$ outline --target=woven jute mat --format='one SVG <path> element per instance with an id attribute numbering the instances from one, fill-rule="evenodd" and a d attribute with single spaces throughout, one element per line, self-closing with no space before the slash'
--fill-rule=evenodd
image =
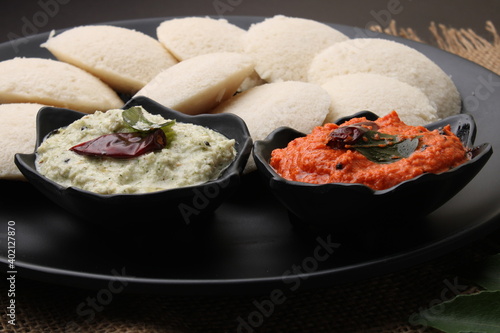
<path id="1" fill-rule="evenodd" d="M 486 21 L 485 26 L 486 33 L 490 35 L 489 39 L 482 37 L 470 29 L 458 29 L 441 24 L 431 23 L 429 28 L 434 38 L 433 40 L 424 40 L 419 37 L 418 33 L 411 28 L 398 28 L 396 23 L 393 19 L 387 27 L 375 26 L 370 27 L 372 30 L 417 41 L 431 44 L 449 52 L 453 53 L 479 64 L 500 75 L 500 36 L 492 21 Z"/>
<path id="2" fill-rule="evenodd" d="M 426 325 L 422 310 L 461 293 L 475 292 L 476 287 L 461 279 L 455 270 L 500 250 L 500 233 L 496 234 L 452 253 L 409 269 L 378 277 L 323 289 L 301 290 L 288 294 L 285 301 L 259 313 L 256 304 L 264 305 L 270 294 L 247 296 L 209 296 L 190 297 L 155 295 L 145 295 L 118 293 L 107 306 L 88 311 L 90 307 L 80 307 L 91 298 L 96 296 L 96 292 L 17 278 L 16 283 L 16 326 L 11 326 L 5 312 L 9 302 L 7 283 L 3 283 L 0 292 L 0 332 L 148 332 L 180 333 L 195 332 L 356 332 L 437 332 Z M 491 22 L 486 22 L 486 30 L 493 36 L 486 40 L 470 30 L 449 28 L 434 23 L 429 27 L 436 39 L 432 41 L 422 41 L 412 29 L 398 28 L 394 22 L 387 28 L 376 27 L 372 29 L 435 45 L 478 63 L 500 74 L 500 38 Z"/>

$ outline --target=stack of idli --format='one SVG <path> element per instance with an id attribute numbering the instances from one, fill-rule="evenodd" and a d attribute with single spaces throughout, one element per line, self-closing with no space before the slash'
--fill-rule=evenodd
<path id="1" fill-rule="evenodd" d="M 396 110 L 404 121 L 411 125 L 424 125 L 444 117 L 460 112 L 460 97 L 452 81 L 435 63 L 418 51 L 402 44 L 386 40 L 365 38 L 351 39 L 339 31 L 327 25 L 306 19 L 277 15 L 252 25 L 246 32 L 222 19 L 202 18 L 186 18 L 170 20 L 162 23 L 157 30 L 158 39 L 181 63 L 204 55 L 225 52 L 241 53 L 250 57 L 254 64 L 254 75 L 260 79 L 244 89 L 236 89 L 240 94 L 231 96 L 234 86 L 224 98 L 214 99 L 202 93 L 197 97 L 183 97 L 187 101 L 183 106 L 171 100 L 181 89 L 176 87 L 175 78 L 170 85 L 164 82 L 176 76 L 162 74 L 139 93 L 158 100 L 167 106 L 189 113 L 211 112 L 223 112 L 236 114 L 245 121 L 254 140 L 263 139 L 278 126 L 288 126 L 307 133 L 314 127 L 363 110 L 369 110 L 381 116 Z M 181 66 L 176 65 L 179 69 L 177 76 L 186 73 L 185 78 L 192 77 L 186 66 L 181 72 Z M 186 91 L 194 91 L 194 85 L 186 85 Z M 254 168 L 251 160 L 246 170 Z M 296 106 L 306 110 L 301 114 Z M 238 81 L 244 74 L 239 72 Z M 165 99 L 168 90 L 169 98 Z"/>
<path id="2" fill-rule="evenodd" d="M 208 112 L 220 103 L 233 96 L 244 79 L 248 77 L 254 68 L 253 60 L 244 54 L 233 52 L 217 52 L 194 57 L 179 63 L 162 72 L 138 92 L 135 96 L 144 96 L 150 98 L 167 107 L 189 114 L 196 114 Z"/>
<path id="3" fill-rule="evenodd" d="M 180 61 L 183 61 L 194 57 L 211 53 L 230 52 L 244 53 L 243 39 L 247 31 L 223 19 L 217 19 L 209 17 L 183 17 L 162 22 L 157 28 L 156 32 L 159 42 L 172 54 Z M 240 92 L 259 85 L 265 83 L 255 71 L 252 71 L 248 77 L 244 79 L 237 91 Z"/>
<path id="4" fill-rule="evenodd" d="M 388 40 L 373 38 L 357 38 L 337 43 L 327 48 L 315 56 L 308 71 L 308 81 L 322 85 L 337 76 L 358 73 L 368 73 L 377 74 L 393 78 L 417 88 L 425 94 L 434 107 L 438 118 L 444 118 L 460 112 L 461 106 L 461 100 L 457 89 L 451 79 L 443 70 L 427 57 L 418 51 L 403 44 Z M 396 101 L 400 94 L 396 91 L 383 97 L 390 101 L 394 101 L 394 110 L 405 113 L 414 107 L 408 105 L 409 110 L 401 109 L 395 109 L 397 105 L 404 108 Z M 372 80 L 374 93 L 379 89 L 376 85 L 383 85 L 386 81 L 379 81 Z M 401 90 L 408 90 L 402 83 Z M 362 100 L 364 95 L 359 95 Z M 351 89 L 357 89 L 353 85 Z M 339 110 L 335 115 L 339 116 Z"/>
<path id="5" fill-rule="evenodd" d="M 240 28 L 224 19 L 217 19 L 209 17 L 185 17 L 163 21 L 156 29 L 157 40 L 180 62 L 159 74 L 134 96 L 144 96 L 152 99 L 167 107 L 189 114 L 206 113 L 235 94 L 264 83 L 254 70 L 254 61 L 249 55 L 245 54 L 242 40 L 247 31 Z"/>

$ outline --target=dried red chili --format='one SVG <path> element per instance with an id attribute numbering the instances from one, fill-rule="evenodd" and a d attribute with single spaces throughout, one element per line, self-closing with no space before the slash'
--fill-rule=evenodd
<path id="1" fill-rule="evenodd" d="M 370 130 L 375 131 L 378 129 L 378 125 L 373 122 L 368 121 L 366 122 L 362 122 L 349 126 L 342 126 L 331 132 L 328 137 L 327 146 L 334 149 L 340 149 L 345 148 L 346 145 L 352 145 L 359 141 L 358 140 L 362 139 L 364 134 Z"/>
<path id="2" fill-rule="evenodd" d="M 167 139 L 163 129 L 157 129 L 145 135 L 145 134 L 139 132 L 123 133 L 115 133 L 103 135 L 94 139 L 77 145 L 69 149 L 81 155 L 104 157 L 110 157 L 123 159 L 132 158 L 154 151 L 163 149 L 167 144 Z"/>

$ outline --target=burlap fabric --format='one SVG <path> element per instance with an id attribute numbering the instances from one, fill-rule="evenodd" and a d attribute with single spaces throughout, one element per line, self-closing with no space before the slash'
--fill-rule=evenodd
<path id="1" fill-rule="evenodd" d="M 421 39 L 413 29 L 409 28 L 398 28 L 395 21 L 393 19 L 387 27 L 373 26 L 372 30 L 402 37 L 421 42 L 428 43 L 477 63 L 500 75 L 500 37 L 492 21 L 486 21 L 485 26 L 486 33 L 490 35 L 489 39 L 482 37 L 470 29 L 459 29 L 447 27 L 444 25 L 432 22 L 429 28 L 435 40 L 426 41 Z"/>
<path id="2" fill-rule="evenodd" d="M 78 305 L 86 301 L 88 297 L 95 297 L 95 292 L 16 278 L 16 326 L 9 325 L 5 310 L 8 305 L 7 283 L 3 283 L 0 292 L 0 331 L 5 332 L 159 332 L 177 333 L 198 332 L 371 332 L 437 332 L 425 325 L 425 320 L 418 320 L 420 312 L 459 293 L 473 292 L 477 288 L 461 278 L 456 270 L 500 250 L 500 232 L 487 238 L 448 255 L 406 270 L 368 280 L 317 290 L 298 291 L 287 296 L 286 302 L 274 308 L 272 314 L 259 323 L 258 328 L 242 325 L 238 318 L 248 318 L 255 309 L 255 303 L 270 295 L 207 297 L 189 297 L 127 294 L 123 293 L 115 295 L 113 301 L 91 318 L 79 316 L 77 312 Z M 436 39 L 432 41 L 425 41 L 469 59 L 500 74 L 500 38 L 491 22 L 486 22 L 486 30 L 492 34 L 492 39 L 480 38 L 474 31 L 453 29 L 432 23 L 430 28 Z M 373 29 L 421 41 L 412 29 L 398 29 L 394 22 L 385 29 L 378 27 Z"/>

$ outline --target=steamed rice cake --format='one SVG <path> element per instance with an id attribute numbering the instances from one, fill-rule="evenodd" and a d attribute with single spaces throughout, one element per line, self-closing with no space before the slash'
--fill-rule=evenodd
<path id="1" fill-rule="evenodd" d="M 373 38 L 358 38 L 337 43 L 327 48 L 314 57 L 308 72 L 308 81 L 314 83 L 323 84 L 334 76 L 355 73 L 371 73 L 389 76 L 421 89 L 434 105 L 441 119 L 460 112 L 461 102 L 458 90 L 448 75 L 436 64 L 420 52 L 403 44 L 388 40 Z"/>
<path id="2" fill-rule="evenodd" d="M 14 155 L 17 153 L 33 153 L 35 149 L 36 137 L 36 117 L 39 111 L 44 105 L 32 103 L 14 103 L 10 104 L 4 104 L 0 105 L 0 144 L 2 148 L 0 151 L 0 179 L 24 180 L 24 177 L 18 169 L 14 162 Z"/>
<path id="3" fill-rule="evenodd" d="M 91 73 L 116 90 L 125 93 L 135 93 L 140 89 L 161 71 L 177 63 L 176 59 L 155 39 L 139 31 L 114 26 L 102 25 L 91 25 L 73 28 L 55 36 L 51 35 L 42 46 L 46 48 L 58 59 L 81 68 Z"/>
<path id="4" fill-rule="evenodd" d="M 211 53 L 230 52 L 236 52 L 243 53 L 244 51 L 242 39 L 246 31 L 233 24 L 229 23 L 226 19 L 218 19 L 207 17 L 185 17 L 163 21 L 157 28 L 157 38 L 179 61 L 183 61 L 198 56 Z M 254 70 L 242 83 L 238 90 L 240 92 L 261 84 L 265 83 Z"/>
<path id="5" fill-rule="evenodd" d="M 154 79 L 138 92 L 135 96 L 144 96 L 152 99 L 165 106 L 187 114 L 197 114 L 209 111 L 217 105 L 233 95 L 245 78 L 247 78 L 254 69 L 254 64 L 250 57 L 240 53 L 230 52 L 218 52 L 199 56 L 180 62 L 157 75 Z"/>
<path id="6" fill-rule="evenodd" d="M 213 113 L 232 113 L 242 118 L 246 124 L 253 140 L 262 140 L 275 129 L 281 126 L 287 126 L 308 134 L 316 126 L 323 124 L 331 103 L 329 94 L 318 85 L 295 81 L 286 81 L 266 84 L 252 88 L 235 96 L 218 106 Z M 250 158 L 244 172 L 248 172 L 255 169 L 254 161 Z"/>
<path id="7" fill-rule="evenodd" d="M 0 103 L 38 103 L 53 106 L 67 108 L 83 112 L 91 113 L 97 110 L 103 111 L 123 107 L 123 102 L 114 90 L 93 75 L 73 65 L 58 61 L 39 58 L 15 58 L 0 62 Z"/>
<path id="8" fill-rule="evenodd" d="M 321 86 L 331 95 L 331 103 L 330 110 L 325 122 L 335 122 L 338 118 L 352 115 L 357 112 L 366 110 L 373 112 L 381 117 L 395 110 L 406 124 L 414 126 L 424 125 L 438 120 L 437 111 L 425 94 L 419 89 L 396 79 L 377 74 L 363 73 L 350 74 L 335 76 Z"/>
<path id="9" fill-rule="evenodd" d="M 325 24 L 311 20 L 278 15 L 255 24 L 251 25 L 243 39 L 245 52 L 254 58 L 256 65 L 255 70 L 263 80 L 268 82 L 289 81 L 306 81 L 308 68 L 314 56 L 319 52 L 331 45 L 349 39 L 343 33 Z"/>
<path id="10" fill-rule="evenodd" d="M 218 19 L 207 17 L 185 17 L 163 21 L 157 28 L 157 37 L 160 43 L 176 57 L 180 61 L 186 60 L 203 54 L 219 52 L 243 52 L 242 38 L 246 31 L 230 23 L 224 19 Z"/>

